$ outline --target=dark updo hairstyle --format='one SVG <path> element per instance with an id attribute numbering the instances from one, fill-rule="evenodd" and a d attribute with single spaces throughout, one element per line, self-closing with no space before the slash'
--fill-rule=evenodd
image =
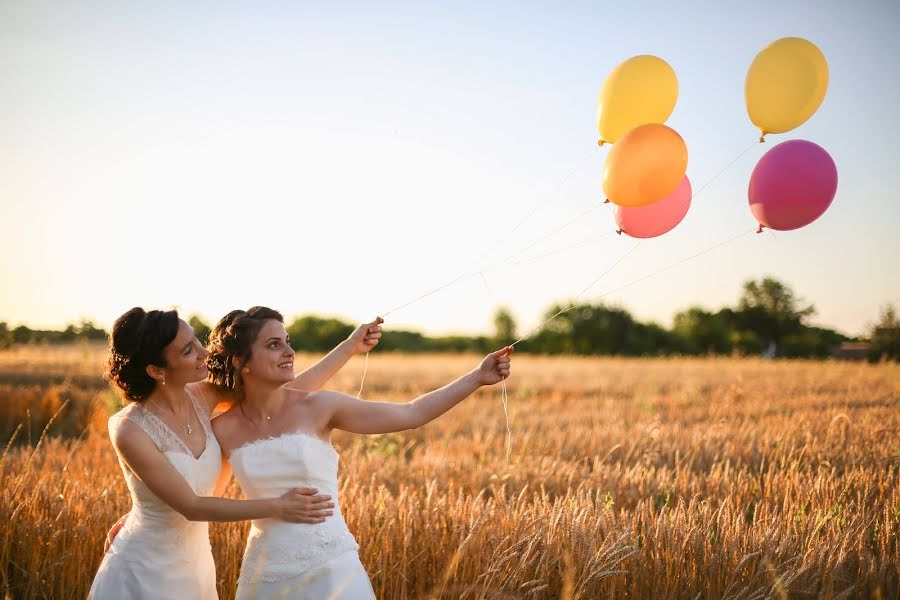
<path id="1" fill-rule="evenodd" d="M 233 390 L 240 400 L 242 383 L 239 370 L 235 368 L 233 359 L 237 358 L 243 365 L 250 359 L 252 346 L 266 320 L 273 319 L 283 323 L 283 317 L 278 311 L 265 307 L 257 306 L 246 310 L 233 310 L 223 317 L 212 330 L 209 337 L 207 364 L 210 381 L 215 384 Z"/>
<path id="2" fill-rule="evenodd" d="M 157 383 L 146 371 L 147 366 L 152 365 L 162 367 L 166 366 L 163 350 L 174 340 L 178 332 L 179 322 L 177 311 L 152 310 L 148 312 L 139 307 L 134 307 L 122 315 L 115 321 L 109 339 L 109 356 L 107 377 L 121 389 L 128 400 L 135 402 L 144 402 L 155 388 Z"/>

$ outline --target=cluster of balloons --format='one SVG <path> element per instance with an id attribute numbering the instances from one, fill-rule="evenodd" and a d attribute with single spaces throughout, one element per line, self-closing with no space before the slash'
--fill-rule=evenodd
<path id="1" fill-rule="evenodd" d="M 683 219 L 690 205 L 691 185 L 685 174 L 688 160 L 687 145 L 677 132 L 664 124 L 674 110 L 678 94 L 678 80 L 672 67 L 661 58 L 650 55 L 639 55 L 628 59 L 616 67 L 606 80 L 599 95 L 597 107 L 597 126 L 601 144 L 613 144 L 604 164 L 603 187 L 607 200 L 617 205 L 616 217 L 620 232 L 639 238 L 655 237 L 671 230 Z"/>
<path id="2" fill-rule="evenodd" d="M 615 204 L 619 232 L 637 238 L 651 238 L 667 233 L 682 221 L 690 206 L 693 188 L 686 174 L 688 154 L 685 142 L 675 130 L 665 125 L 675 106 L 678 94 L 678 82 L 674 70 L 667 62 L 657 56 L 641 55 L 628 58 L 610 73 L 599 94 L 596 118 L 601 145 L 613 144 L 604 164 L 603 189 L 608 201 Z M 745 92 L 748 114 L 761 133 L 760 142 L 766 134 L 787 132 L 809 119 L 819 107 L 827 90 L 828 72 L 826 59 L 814 44 L 799 38 L 783 38 L 769 45 L 758 54 L 748 71 Z M 761 226 L 784 230 L 802 227 L 819 217 L 829 206 L 836 190 L 837 171 L 828 153 L 812 142 L 793 140 L 774 147 L 761 158 L 751 177 L 749 193 L 751 210 Z"/>

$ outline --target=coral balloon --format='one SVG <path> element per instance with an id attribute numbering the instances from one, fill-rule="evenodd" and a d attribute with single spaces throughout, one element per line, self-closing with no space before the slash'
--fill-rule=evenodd
<path id="1" fill-rule="evenodd" d="M 681 222 L 687 213 L 691 203 L 692 191 L 689 179 L 686 175 L 673 192 L 657 202 L 644 206 L 619 206 L 616 210 L 616 221 L 620 232 L 635 238 L 651 238 L 659 236 L 670 231 Z"/>
<path id="2" fill-rule="evenodd" d="M 748 70 L 745 86 L 745 98 L 748 114 L 751 120 L 760 130 L 762 135 L 787 132 L 801 125 L 815 113 L 824 99 L 828 85 L 828 66 L 824 55 L 813 43 L 801 38 L 790 37 L 777 40 L 758 53 Z"/>
<path id="3" fill-rule="evenodd" d="M 638 55 L 630 58 L 618 65 L 607 78 L 598 96 L 596 115 L 597 127 L 601 143 L 615 143 L 629 131 L 637 126 L 649 123 L 664 123 L 669 117 L 674 109 L 678 94 L 678 82 L 675 72 L 665 60 L 651 55 Z"/>
<path id="4" fill-rule="evenodd" d="M 608 200 L 620 206 L 643 206 L 660 200 L 673 191 L 685 176 L 688 156 L 685 142 L 677 132 L 663 124 L 646 124 L 632 129 L 615 145 L 606 157 L 603 178 L 603 188 Z"/>
<path id="5" fill-rule="evenodd" d="M 752 213 L 761 226 L 783 231 L 796 229 L 805 226 L 819 218 L 829 207 L 836 193 L 838 177 L 836 166 L 829 153 L 816 144 L 805 140 L 791 140 L 775 146 L 762 157 L 754 169 L 749 184 L 749 202 Z"/>

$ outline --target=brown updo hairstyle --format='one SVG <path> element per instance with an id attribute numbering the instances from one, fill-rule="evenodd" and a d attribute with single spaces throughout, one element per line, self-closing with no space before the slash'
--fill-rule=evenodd
<path id="1" fill-rule="evenodd" d="M 283 317 L 278 311 L 265 307 L 258 306 L 245 310 L 233 310 L 223 317 L 212 330 L 209 336 L 207 364 L 210 381 L 215 384 L 233 390 L 239 400 L 242 396 L 242 382 L 239 371 L 233 364 L 236 357 L 243 365 L 250 359 L 252 346 L 266 320 L 273 319 L 283 323 Z"/>
<path id="2" fill-rule="evenodd" d="M 127 400 L 140 403 L 146 400 L 158 384 L 146 371 L 147 366 L 152 365 L 163 367 L 167 366 L 162 351 L 174 340 L 178 332 L 179 322 L 177 311 L 173 310 L 164 311 L 156 310 L 146 311 L 140 307 L 134 307 L 122 315 L 115 321 L 109 339 L 108 379 L 119 387 Z"/>

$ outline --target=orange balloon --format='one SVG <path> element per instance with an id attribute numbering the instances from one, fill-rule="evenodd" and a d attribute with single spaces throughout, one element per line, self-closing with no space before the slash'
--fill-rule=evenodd
<path id="1" fill-rule="evenodd" d="M 603 188 L 608 200 L 620 206 L 644 206 L 659 201 L 675 190 L 685 176 L 688 156 L 685 142 L 677 132 L 664 124 L 650 123 L 633 128 L 615 144 L 609 152 L 605 161 L 603 177 Z"/>

